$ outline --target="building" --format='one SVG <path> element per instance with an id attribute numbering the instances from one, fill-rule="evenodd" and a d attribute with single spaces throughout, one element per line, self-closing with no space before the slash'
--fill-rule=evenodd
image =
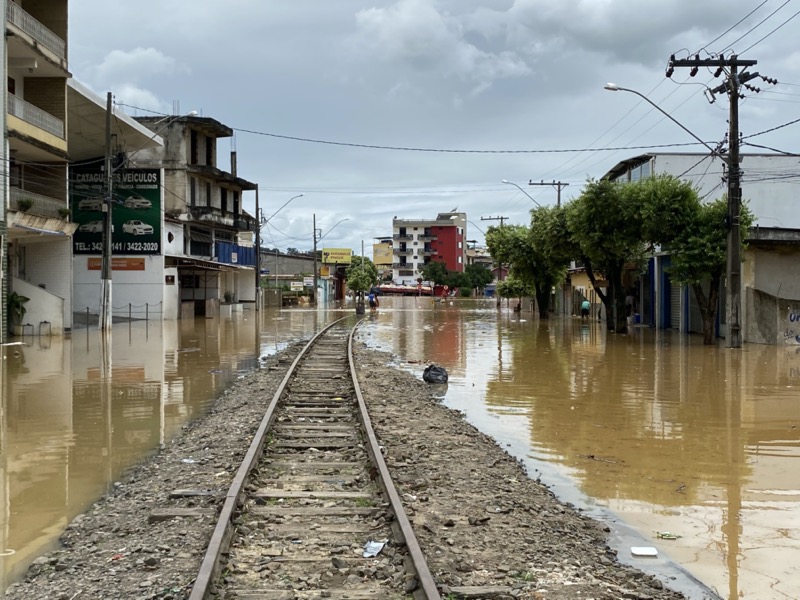
<path id="1" fill-rule="evenodd" d="M 392 278 L 395 283 L 412 286 L 421 275 L 421 269 L 432 260 L 443 262 L 449 271 L 463 272 L 467 261 L 467 236 L 466 232 L 467 218 L 466 213 L 447 212 L 438 214 L 435 220 L 411 219 L 393 219 L 392 253 L 393 251 Z"/>
<path id="2" fill-rule="evenodd" d="M 231 152 L 230 171 L 223 171 L 218 166 L 217 140 L 233 136 L 233 129 L 211 118 L 190 114 L 182 116 L 154 117 L 134 117 L 137 121 L 162 137 L 164 144 L 162 148 L 146 149 L 129 158 L 132 168 L 140 170 L 163 169 L 162 197 L 164 270 L 161 275 L 163 285 L 175 291 L 168 297 L 176 300 L 165 305 L 164 318 L 190 318 L 196 315 L 214 316 L 219 313 L 221 304 L 233 305 L 233 310 L 241 309 L 243 304 L 255 302 L 257 285 L 255 235 L 257 220 L 243 209 L 243 192 L 257 190 L 257 185 L 237 176 L 236 152 Z"/>
<path id="3" fill-rule="evenodd" d="M 743 241 L 747 244 L 742 268 L 741 313 L 742 334 L 745 342 L 770 343 L 800 343 L 800 327 L 794 326 L 800 311 L 800 216 L 796 209 L 800 187 L 791 175 L 796 168 L 798 158 L 773 154 L 743 153 L 740 158 L 742 198 L 754 215 L 753 227 Z M 702 332 L 702 319 L 693 293 L 687 286 L 673 285 L 669 273 L 670 258 L 668 252 L 655 252 L 644 272 L 630 271 L 626 284 L 638 291 L 635 299 L 642 322 L 658 328 L 671 328 L 686 332 Z M 635 181 L 645 177 L 667 174 L 692 182 L 701 198 L 711 200 L 724 196 L 727 190 L 724 159 L 706 154 L 674 153 L 647 153 L 624 160 L 607 172 L 604 178 L 614 181 Z M 719 336 L 726 337 L 725 289 L 720 291 L 717 330 Z"/>
<path id="4" fill-rule="evenodd" d="M 393 241 L 392 237 L 380 237 L 375 239 L 376 241 L 373 245 L 373 261 L 378 271 L 379 278 L 384 279 L 392 277 L 393 249 Z"/>
<path id="5" fill-rule="evenodd" d="M 26 297 L 24 318 L 17 331 L 26 335 L 60 335 L 72 329 L 74 305 L 72 243 L 79 224 L 71 221 L 71 164 L 102 163 L 105 151 L 106 104 L 69 76 L 68 67 L 68 0 L 20 1 L 2 3 L 5 26 L 6 89 L 7 109 L 2 115 L 7 142 L 0 151 L 8 166 L 8 188 L 1 186 L 0 218 L 5 226 L 0 231 L 0 261 L 3 265 L 2 334 L 4 340 L 9 328 L 5 309 L 8 292 Z M 111 133 L 117 140 L 136 147 L 153 143 L 151 132 L 115 110 Z"/>

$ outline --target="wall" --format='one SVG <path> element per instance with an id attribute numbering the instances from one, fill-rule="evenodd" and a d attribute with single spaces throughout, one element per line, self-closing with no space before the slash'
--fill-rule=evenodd
<path id="1" fill-rule="evenodd" d="M 797 183 L 791 178 L 781 177 L 782 173 L 793 172 L 797 164 L 797 158 L 772 155 L 750 154 L 743 154 L 741 163 L 742 177 L 742 200 L 747 202 L 750 209 L 755 215 L 754 225 L 765 227 L 800 228 L 800 214 L 796 209 L 795 199 L 798 192 Z M 709 193 L 708 200 L 722 197 L 727 191 L 726 185 L 721 183 L 724 162 L 720 157 L 709 158 L 697 165 L 701 155 L 660 154 L 655 157 L 655 173 L 687 174 L 683 176 L 697 186 L 701 197 Z"/>
<path id="2" fill-rule="evenodd" d="M 64 299 L 20 279 L 14 278 L 12 284 L 12 290 L 30 299 L 26 304 L 26 313 L 23 319 L 23 324 L 33 324 L 32 334 L 48 333 L 59 336 L 64 334 Z M 50 327 L 46 328 L 41 325 L 45 321 L 50 322 Z M 30 335 L 30 330 L 23 332 Z"/>
<path id="3" fill-rule="evenodd" d="M 179 281 L 177 268 L 164 268 L 164 281 L 169 276 L 174 277 L 174 285 L 164 285 L 163 302 L 164 302 L 163 317 L 164 320 L 175 320 L 179 318 L 180 305 L 179 290 Z"/>
<path id="4" fill-rule="evenodd" d="M 25 273 L 27 281 L 35 286 L 44 285 L 47 292 L 61 298 L 62 314 L 57 317 L 58 321 L 68 327 L 72 327 L 72 296 L 71 292 L 72 280 L 71 239 L 66 236 L 56 239 L 54 235 L 49 237 L 37 243 L 25 243 Z M 50 315 L 45 318 L 55 324 L 56 316 Z"/>
<path id="5" fill-rule="evenodd" d="M 162 319 L 163 303 L 164 297 L 164 277 L 165 273 L 163 256 L 157 255 L 140 256 L 144 261 L 144 271 L 130 271 L 112 270 L 112 311 L 114 316 L 128 317 L 130 304 L 133 318 L 144 318 L 148 311 L 150 319 Z M 101 271 L 88 269 L 89 260 L 97 257 L 83 255 L 73 257 L 74 282 L 73 287 L 73 311 L 85 312 L 87 307 L 92 314 L 99 314 L 101 291 Z M 124 258 L 119 255 L 113 258 Z"/>

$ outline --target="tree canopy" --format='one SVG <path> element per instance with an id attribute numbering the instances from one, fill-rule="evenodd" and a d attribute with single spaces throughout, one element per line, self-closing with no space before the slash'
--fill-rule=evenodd
<path id="1" fill-rule="evenodd" d="M 353 256 L 352 261 L 346 271 L 347 287 L 357 293 L 362 293 L 369 290 L 377 283 L 378 277 L 378 270 L 374 263 L 367 257 Z"/>

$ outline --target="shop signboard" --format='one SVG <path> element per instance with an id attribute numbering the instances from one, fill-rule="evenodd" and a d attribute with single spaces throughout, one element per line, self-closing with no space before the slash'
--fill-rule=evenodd
<path id="1" fill-rule="evenodd" d="M 123 255 L 161 255 L 161 174 L 159 169 L 119 169 L 113 173 L 112 192 L 112 254 Z M 105 223 L 105 176 L 102 170 L 94 168 L 72 167 L 70 178 L 70 202 L 73 222 L 78 223 L 78 227 L 73 236 L 73 254 L 102 255 Z"/>

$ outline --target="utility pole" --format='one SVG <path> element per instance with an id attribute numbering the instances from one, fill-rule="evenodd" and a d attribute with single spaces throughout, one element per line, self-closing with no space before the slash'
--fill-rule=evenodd
<path id="1" fill-rule="evenodd" d="M 318 284 L 317 277 L 317 271 L 318 267 L 317 262 L 317 237 L 316 218 L 314 212 L 313 217 L 313 267 L 314 271 L 313 276 L 313 302 L 316 307 L 318 305 L 317 298 L 317 288 Z"/>
<path id="2" fill-rule="evenodd" d="M 106 126 L 106 140 L 105 161 L 104 165 L 106 185 L 103 207 L 104 216 L 103 231 L 102 263 L 101 278 L 101 300 L 99 326 L 100 331 L 110 332 L 112 327 L 112 239 L 113 235 L 112 206 L 113 178 L 111 161 L 112 147 L 111 123 L 112 109 L 112 93 L 108 92 L 107 97 Z"/>
<path id="3" fill-rule="evenodd" d="M 256 223 L 255 240 L 256 253 L 255 260 L 255 310 L 257 313 L 260 309 L 261 299 L 261 238 L 260 234 L 261 226 L 261 220 L 259 208 L 259 191 L 256 185 L 255 196 L 255 219 Z"/>
<path id="4" fill-rule="evenodd" d="M 741 317 L 741 245 L 740 222 L 741 202 L 740 169 L 738 107 L 741 85 L 758 92 L 758 89 L 745 85 L 752 79 L 760 77 L 766 81 L 773 82 L 755 73 L 738 73 L 738 67 L 746 68 L 757 64 L 757 60 L 742 60 L 735 56 L 700 59 L 698 54 L 692 59 L 675 59 L 673 54 L 669 60 L 666 76 L 670 77 L 675 67 L 691 67 L 690 76 L 694 76 L 700 67 L 716 68 L 715 77 L 726 72 L 726 81 L 716 88 L 707 91 L 711 103 L 714 99 L 714 94 L 727 92 L 729 99 L 729 147 L 727 155 L 723 156 L 727 167 L 727 202 L 728 208 L 727 223 L 726 308 L 726 321 L 727 327 L 726 348 L 742 348 Z"/>
<path id="5" fill-rule="evenodd" d="M 552 183 L 544 182 L 543 180 L 538 183 L 529 180 L 528 186 L 554 186 L 557 190 L 557 206 L 560 207 L 561 201 L 561 189 L 568 186 L 570 184 L 559 181 L 558 182 L 554 181 Z"/>
<path id="6" fill-rule="evenodd" d="M 508 220 L 508 217 L 504 216 L 499 216 L 495 217 L 481 217 L 481 221 L 494 221 L 499 220 L 500 222 L 500 227 L 503 227 L 504 220 Z"/>

